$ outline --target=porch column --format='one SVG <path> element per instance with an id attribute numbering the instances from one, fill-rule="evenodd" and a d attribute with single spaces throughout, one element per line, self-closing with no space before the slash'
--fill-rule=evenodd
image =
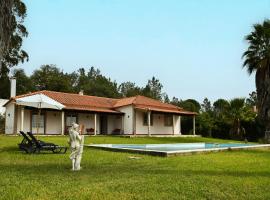
<path id="1" fill-rule="evenodd" d="M 150 131 L 151 121 L 151 112 L 152 111 L 148 110 L 148 135 L 150 136 L 151 135 Z"/>
<path id="2" fill-rule="evenodd" d="M 65 125 L 64 120 L 65 122 L 64 117 L 64 111 L 62 111 L 61 114 L 61 135 L 64 135 L 65 129 Z"/>
<path id="3" fill-rule="evenodd" d="M 193 135 L 195 135 L 196 134 L 195 129 L 195 115 L 193 115 Z"/>
<path id="4" fill-rule="evenodd" d="M 133 127 L 133 135 L 136 135 L 136 116 L 137 118 L 136 110 L 137 109 L 133 108 L 133 121 L 132 119 Z"/>
<path id="5" fill-rule="evenodd" d="M 94 117 L 94 135 L 98 134 L 97 133 L 97 129 L 96 131 L 97 127 L 97 114 L 95 112 Z"/>
<path id="6" fill-rule="evenodd" d="M 172 126 L 173 136 L 175 133 L 175 118 L 173 114 L 172 116 Z"/>
<path id="7" fill-rule="evenodd" d="M 180 114 L 179 119 L 180 124 L 179 131 L 180 135 L 182 135 L 181 128 L 181 116 Z"/>
<path id="8" fill-rule="evenodd" d="M 24 129 L 24 108 L 22 105 L 21 110 L 21 117 L 20 130 L 23 131 Z"/>

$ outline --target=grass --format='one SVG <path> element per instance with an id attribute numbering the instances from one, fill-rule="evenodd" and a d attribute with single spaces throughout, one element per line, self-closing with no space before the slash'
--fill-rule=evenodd
<path id="1" fill-rule="evenodd" d="M 178 199 L 260 199 L 270 199 L 270 150 L 250 150 L 191 155 L 166 158 L 135 154 L 139 159 L 130 159 L 129 157 L 134 154 L 104 151 L 85 147 L 82 163 L 83 170 L 78 172 L 70 171 L 71 164 L 67 154 L 62 155 L 50 154 L 28 155 L 18 151 L 17 146 L 22 137 L 14 137 L 0 136 L 0 199 L 36 199 L 89 199 L 93 200 L 98 199 Z M 229 142 L 227 141 L 204 138 L 131 138 L 109 137 L 87 137 L 85 143 L 162 143 L 185 142 Z M 47 137 L 41 139 L 61 144 L 66 144 L 67 137 Z"/>

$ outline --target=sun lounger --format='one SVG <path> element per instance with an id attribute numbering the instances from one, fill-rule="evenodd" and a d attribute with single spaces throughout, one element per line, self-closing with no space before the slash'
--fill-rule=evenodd
<path id="1" fill-rule="evenodd" d="M 21 143 L 18 144 L 19 148 L 21 151 L 25 151 L 27 153 L 31 153 L 33 150 L 33 144 L 30 138 L 22 131 L 18 132 L 23 136 L 23 141 L 22 139 Z"/>
<path id="2" fill-rule="evenodd" d="M 24 137 L 24 139 L 19 146 L 20 149 L 23 150 L 28 153 L 38 153 L 42 151 L 51 151 L 54 153 L 66 153 L 67 149 L 67 147 L 60 146 L 53 143 L 48 143 L 43 141 L 37 140 L 35 136 L 30 132 L 27 132 L 27 136 L 24 132 L 20 131 L 20 132 Z"/>

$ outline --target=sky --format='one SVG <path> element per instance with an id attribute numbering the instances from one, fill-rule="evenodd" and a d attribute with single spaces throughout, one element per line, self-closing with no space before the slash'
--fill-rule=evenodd
<path id="1" fill-rule="evenodd" d="M 24 40 L 23 47 L 28 53 L 30 57 L 29 61 L 17 66 L 24 69 L 28 75 L 44 64 L 53 64 L 67 72 L 72 72 L 82 67 L 89 68 L 93 66 L 99 68 L 103 74 L 120 83 L 128 81 L 134 82 L 142 88 L 153 75 L 163 84 L 163 91 L 167 93 L 171 99 L 174 96 L 181 99 L 187 99 L 192 98 L 201 101 L 206 97 L 213 101 L 219 98 L 231 99 L 235 97 L 247 97 L 255 88 L 254 75 L 249 76 L 245 69 L 242 69 L 242 54 L 249 47 L 243 38 L 252 31 L 252 25 L 270 17 L 270 0 L 150 0 L 37 0 L 23 0 L 27 7 L 27 15 L 25 23 L 30 35 Z"/>

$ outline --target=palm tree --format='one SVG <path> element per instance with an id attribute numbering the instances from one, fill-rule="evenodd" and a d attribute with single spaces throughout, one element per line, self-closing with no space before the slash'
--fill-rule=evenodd
<path id="1" fill-rule="evenodd" d="M 250 122 L 255 120 L 255 118 L 256 114 L 253 111 L 251 107 L 246 104 L 245 98 L 235 98 L 228 102 L 228 103 L 225 108 L 224 112 L 228 122 L 231 124 L 230 135 L 231 138 L 234 139 L 241 139 L 245 138 L 245 129 L 242 125 L 242 122 Z"/>
<path id="2" fill-rule="evenodd" d="M 260 120 L 265 124 L 266 130 L 270 131 L 270 20 L 268 19 L 261 24 L 255 24 L 253 27 L 253 31 L 248 35 L 245 38 L 249 45 L 247 51 L 245 51 L 243 55 L 244 61 L 243 65 L 247 70 L 249 74 L 256 73 L 255 80 L 256 78 L 257 97 L 258 101 L 257 105 L 258 109 L 258 116 Z"/>

